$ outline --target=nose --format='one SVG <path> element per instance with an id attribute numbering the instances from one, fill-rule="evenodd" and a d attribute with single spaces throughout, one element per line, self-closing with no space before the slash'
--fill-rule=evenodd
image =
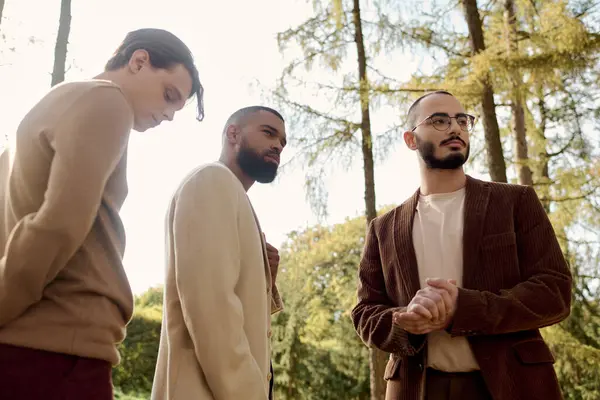
<path id="1" fill-rule="evenodd" d="M 278 155 L 281 154 L 281 153 L 283 149 L 283 145 L 278 141 L 273 144 L 272 144 L 271 148 L 276 151 Z"/>
<path id="2" fill-rule="evenodd" d="M 174 116 L 175 112 L 172 110 L 168 110 L 163 113 L 164 119 L 169 121 L 173 121 Z"/>
<path id="3" fill-rule="evenodd" d="M 452 118 L 451 117 L 450 122 L 451 120 L 450 129 L 447 130 L 448 134 L 452 135 L 452 134 L 460 136 L 463 131 L 458 122 L 456 118 Z"/>

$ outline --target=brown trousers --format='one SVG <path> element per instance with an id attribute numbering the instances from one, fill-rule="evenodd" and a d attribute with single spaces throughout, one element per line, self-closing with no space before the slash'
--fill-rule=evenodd
<path id="1" fill-rule="evenodd" d="M 113 400 L 112 380 L 111 376 L 112 370 L 110 363 L 106 361 L 13 346 L 0 344 L 0 399 L 21 400 Z"/>
<path id="2" fill-rule="evenodd" d="M 493 400 L 479 371 L 466 373 L 445 373 L 428 368 L 426 372 L 426 400 Z"/>
<path id="3" fill-rule="evenodd" d="M 479 372 L 461 373 L 446 373 L 428 368 L 426 371 L 426 381 L 425 400 L 493 400 L 480 373 Z M 401 385 L 400 381 L 389 381 L 386 400 L 396 400 L 391 393 L 399 393 Z"/>

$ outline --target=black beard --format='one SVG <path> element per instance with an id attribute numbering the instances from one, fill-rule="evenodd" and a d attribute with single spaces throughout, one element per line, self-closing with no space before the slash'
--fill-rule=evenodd
<path id="1" fill-rule="evenodd" d="M 243 172 L 254 180 L 260 183 L 269 183 L 273 182 L 277 174 L 278 165 L 274 163 L 265 161 L 264 156 L 261 156 L 243 143 L 237 155 L 237 162 Z"/>
<path id="2" fill-rule="evenodd" d="M 420 140 L 418 136 L 416 137 L 417 147 L 421 157 L 429 169 L 455 170 L 463 166 L 466 162 L 470 154 L 470 145 L 467 145 L 465 154 L 456 152 L 449 155 L 442 159 L 435 157 L 435 145 L 431 142 Z"/>

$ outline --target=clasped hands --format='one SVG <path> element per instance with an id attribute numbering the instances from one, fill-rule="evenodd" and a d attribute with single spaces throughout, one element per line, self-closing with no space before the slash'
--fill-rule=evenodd
<path id="1" fill-rule="evenodd" d="M 458 294 L 458 290 L 455 280 L 435 279 L 428 278 L 426 281 L 427 286 L 419 290 L 408 305 L 405 310 L 393 312 L 393 322 L 409 333 L 418 335 L 425 334 L 438 330 L 444 329 L 450 324 L 456 309 Z"/>

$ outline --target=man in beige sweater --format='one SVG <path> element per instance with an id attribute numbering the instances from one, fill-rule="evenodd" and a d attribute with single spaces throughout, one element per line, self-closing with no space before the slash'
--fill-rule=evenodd
<path id="1" fill-rule="evenodd" d="M 111 368 L 120 361 L 116 345 L 124 339 L 126 325 L 132 314 L 133 298 L 122 263 L 126 235 L 118 213 L 127 195 L 126 160 L 128 139 L 131 128 L 141 132 L 172 118 L 194 94 L 198 97 L 199 120 L 203 114 L 202 89 L 191 53 L 184 43 L 170 32 L 154 29 L 142 29 L 128 34 L 100 75 L 89 81 L 64 83 L 55 87 L 32 108 L 21 122 L 16 133 L 16 149 L 6 149 L 0 158 L 0 258 L 0 400 L 63 400 L 67 399 L 112 400 Z"/>
<path id="2" fill-rule="evenodd" d="M 184 180 L 172 199 L 167 222 L 167 263 L 162 335 L 152 395 L 152 400 L 266 400 L 270 397 L 272 374 L 270 370 L 270 316 L 283 308 L 274 280 L 277 265 L 269 265 L 267 247 L 254 211 L 245 192 L 256 182 L 273 182 L 286 140 L 284 121 L 279 113 L 269 108 L 256 106 L 239 110 L 230 117 L 224 129 L 222 154 L 219 162 L 199 167 Z"/>

